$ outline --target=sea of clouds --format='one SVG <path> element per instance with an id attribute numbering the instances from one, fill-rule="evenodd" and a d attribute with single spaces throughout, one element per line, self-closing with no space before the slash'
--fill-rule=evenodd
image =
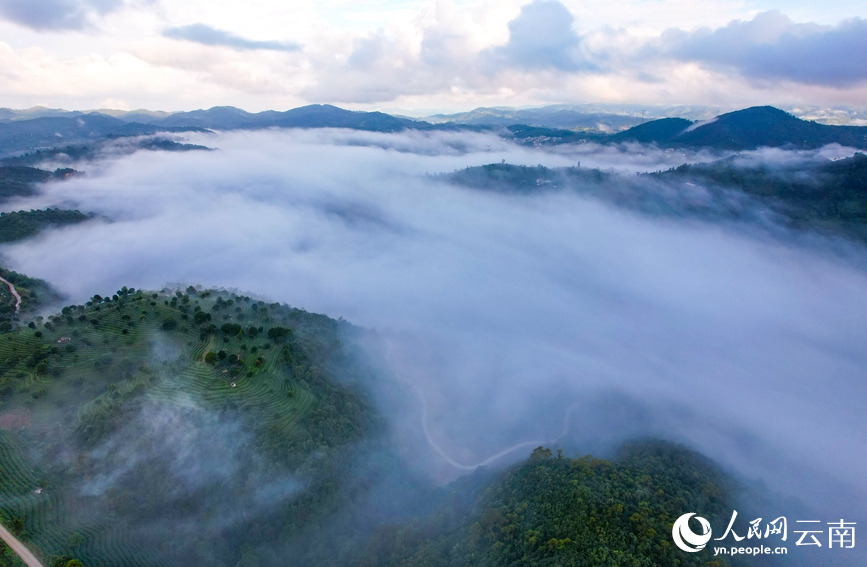
<path id="1" fill-rule="evenodd" d="M 535 444 L 546 443 L 580 453 L 604 452 L 625 439 L 651 435 L 686 443 L 742 475 L 839 517 L 867 498 L 867 477 L 862 466 L 867 449 L 867 277 L 863 249 L 820 238 L 773 237 L 748 223 L 640 215 L 570 191 L 523 195 L 477 191 L 450 185 L 435 174 L 487 163 L 598 167 L 630 174 L 723 157 L 632 146 L 581 145 L 549 151 L 518 146 L 492 135 L 459 133 L 374 134 L 337 130 L 289 130 L 204 135 L 190 139 L 217 150 L 169 153 L 143 151 L 76 166 L 87 174 L 45 187 L 42 195 L 9 204 L 6 209 L 58 206 L 95 212 L 100 219 L 56 230 L 1 251 L 12 269 L 48 281 L 75 303 L 126 286 L 155 289 L 174 284 L 224 287 L 340 318 L 376 331 L 390 374 L 414 392 L 398 407 L 382 406 L 397 426 L 408 457 L 441 481 L 483 462 L 495 464 L 526 456 Z M 741 159 L 771 163 L 850 155 L 844 147 L 815 153 L 756 152 Z"/>

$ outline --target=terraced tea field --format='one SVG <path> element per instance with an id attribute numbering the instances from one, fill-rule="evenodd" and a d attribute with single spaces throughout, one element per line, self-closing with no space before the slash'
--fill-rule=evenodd
<path id="1" fill-rule="evenodd" d="M 244 515 L 261 490 L 251 478 L 295 476 L 313 496 L 268 508 L 268 514 L 310 514 L 323 500 L 318 487 L 333 484 L 342 447 L 363 437 L 371 422 L 367 405 L 359 395 L 334 379 L 347 377 L 339 323 L 326 317 L 225 292 L 197 290 L 150 292 L 124 288 L 111 297 L 94 296 L 86 305 L 64 307 L 62 313 L 0 335 L 0 518 L 48 565 L 76 558 L 88 566 L 157 566 L 180 554 L 206 562 L 221 550 L 211 542 L 166 541 L 161 529 L 141 530 L 143 518 L 226 515 L 226 504 L 240 503 Z M 201 472 L 209 484 L 194 484 L 186 497 L 177 494 L 189 471 L 201 466 L 199 458 L 181 454 L 182 470 L 172 463 L 152 463 L 129 429 L 155 428 L 141 435 L 156 444 L 174 442 L 178 429 L 195 429 L 189 420 L 191 409 L 221 425 L 223 438 L 195 437 L 192 451 L 216 450 L 214 459 L 254 463 L 252 470 L 222 474 L 216 481 Z M 165 411 L 176 411 L 176 423 L 157 422 Z M 216 485 L 230 491 L 225 498 L 213 498 Z M 160 483 L 146 491 L 142 483 Z M 195 496 L 196 504 L 182 502 Z"/>

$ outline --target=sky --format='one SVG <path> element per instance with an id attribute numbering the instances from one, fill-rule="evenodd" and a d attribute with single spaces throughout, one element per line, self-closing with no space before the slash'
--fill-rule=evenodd
<path id="1" fill-rule="evenodd" d="M 850 0 L 822 3 L 816 1 L 684 0 L 462 0 L 333 0 L 316 2 L 165 0 L 0 0 L 0 107 L 25 108 L 37 105 L 75 109 L 107 108 L 181 111 L 227 104 L 253 111 L 290 108 L 313 103 L 330 103 L 353 109 L 405 109 L 412 112 L 461 111 L 483 106 L 526 106 L 560 103 L 707 104 L 731 109 L 758 104 L 864 107 L 867 90 L 867 4 Z"/>

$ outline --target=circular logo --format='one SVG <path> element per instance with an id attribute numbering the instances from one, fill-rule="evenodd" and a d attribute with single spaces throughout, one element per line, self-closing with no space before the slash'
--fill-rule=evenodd
<path id="1" fill-rule="evenodd" d="M 709 541 L 711 537 L 711 528 L 709 523 L 706 519 L 697 516 L 693 513 L 689 513 L 683 515 L 676 520 L 672 529 L 672 537 L 676 545 L 682 550 L 688 552 L 697 552 L 702 550 Z M 689 519 L 694 516 L 701 526 L 702 530 L 702 534 L 697 534 L 692 531 L 689 525 Z"/>

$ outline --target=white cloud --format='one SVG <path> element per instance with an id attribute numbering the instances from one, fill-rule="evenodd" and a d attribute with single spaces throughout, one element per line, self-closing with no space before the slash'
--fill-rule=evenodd
<path id="1" fill-rule="evenodd" d="M 737 20 L 715 30 L 704 28 L 691 32 L 668 30 L 661 37 L 661 54 L 687 61 L 694 61 L 716 67 L 730 68 L 755 81 L 765 82 L 784 79 L 793 82 L 838 87 L 856 85 L 867 81 L 867 59 L 860 54 L 867 53 L 867 20 L 857 19 L 846 20 L 835 26 L 821 26 L 814 24 L 796 24 L 777 10 L 762 13 L 747 21 Z"/>
<path id="2" fill-rule="evenodd" d="M 251 40 L 226 31 L 214 28 L 205 24 L 197 23 L 183 26 L 170 27 L 163 31 L 163 36 L 168 38 L 193 42 L 208 46 L 221 46 L 239 50 L 259 50 L 282 51 L 290 52 L 299 50 L 301 46 L 293 42 L 269 40 Z"/>
<path id="3" fill-rule="evenodd" d="M 91 27 L 71 32 L 34 31 L 0 22 L 8 47 L 3 47 L 6 80 L 0 87 L 0 105 L 31 106 L 35 103 L 86 109 L 112 97 L 133 106 L 175 110 L 230 104 L 253 110 L 285 108 L 311 102 L 331 102 L 357 108 L 382 106 L 467 108 L 482 105 L 514 105 L 563 102 L 711 103 L 731 107 L 753 104 L 856 104 L 867 99 L 867 88 L 860 82 L 861 64 L 838 55 L 847 38 L 858 40 L 861 20 L 830 27 L 794 23 L 783 16 L 760 15 L 732 0 L 702 0 L 690 8 L 680 0 L 647 3 L 557 0 L 456 3 L 450 0 L 358 4 L 335 0 L 326 5 L 252 2 L 241 10 L 236 3 L 220 0 L 212 3 L 163 1 L 159 4 L 144 2 L 114 6 L 114 10 L 90 10 Z M 775 34 L 773 42 L 749 40 L 758 32 Z M 734 34 L 744 41 L 744 49 L 732 48 Z M 168 40 L 165 34 L 189 41 Z"/>

